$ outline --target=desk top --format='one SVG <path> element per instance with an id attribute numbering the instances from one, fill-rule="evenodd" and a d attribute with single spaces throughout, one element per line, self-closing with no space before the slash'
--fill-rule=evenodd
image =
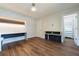
<path id="1" fill-rule="evenodd" d="M 48 35 L 52 35 L 61 36 L 61 34 L 57 34 L 51 33 L 45 33 Z"/>

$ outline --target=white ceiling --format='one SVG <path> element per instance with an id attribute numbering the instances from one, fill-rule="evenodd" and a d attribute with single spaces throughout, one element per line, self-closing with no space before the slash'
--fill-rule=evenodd
<path id="1" fill-rule="evenodd" d="M 32 4 L 30 3 L 4 3 L 0 4 L 0 6 L 11 10 L 14 11 L 15 11 L 19 13 L 23 14 L 27 16 L 30 16 L 36 18 L 40 18 L 52 13 L 59 12 L 57 11 L 62 11 L 66 9 L 71 8 L 78 7 L 79 5 L 78 3 L 36 3 L 36 9 L 38 9 L 34 12 L 31 11 Z"/>

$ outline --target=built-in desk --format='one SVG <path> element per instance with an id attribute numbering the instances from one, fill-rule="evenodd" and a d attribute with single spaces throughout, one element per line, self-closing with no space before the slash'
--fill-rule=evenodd
<path id="1" fill-rule="evenodd" d="M 59 42 L 61 42 L 61 34 L 56 32 L 55 33 L 53 32 L 49 33 L 45 33 L 45 39 L 48 40 Z"/>

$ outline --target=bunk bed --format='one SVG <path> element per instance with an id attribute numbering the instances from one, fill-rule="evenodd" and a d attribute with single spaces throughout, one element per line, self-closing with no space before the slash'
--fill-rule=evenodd
<path id="1" fill-rule="evenodd" d="M 9 43 L 16 42 L 21 40 L 25 40 L 26 38 L 27 33 L 25 32 L 16 32 L 18 33 L 14 32 L 12 33 L 0 33 L 0 51 L 2 51 L 4 45 Z M 8 23 L 13 24 L 24 25 L 24 22 L 16 21 L 12 20 L 0 19 L 0 23 Z M 14 29 L 15 29 L 15 28 L 14 27 Z M 18 29 L 18 31 L 19 31 L 19 30 Z"/>

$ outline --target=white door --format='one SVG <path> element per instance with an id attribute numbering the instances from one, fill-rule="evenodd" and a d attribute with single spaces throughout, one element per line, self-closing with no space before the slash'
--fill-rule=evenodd
<path id="1" fill-rule="evenodd" d="M 77 22 L 78 16 L 79 15 L 75 14 L 74 19 L 74 41 L 77 46 L 77 40 L 78 30 L 77 32 L 78 28 L 77 29 L 78 22 L 77 24 L 78 20 Z"/>
<path id="2" fill-rule="evenodd" d="M 27 19 L 26 24 L 27 37 L 28 38 L 36 37 L 35 36 L 35 20 L 31 19 Z"/>
<path id="3" fill-rule="evenodd" d="M 65 38 L 64 33 L 64 20 L 63 19 L 65 18 L 62 18 L 62 20 L 61 24 L 62 22 L 61 27 L 61 37 L 62 35 L 61 39 L 62 44 L 63 43 Z"/>

